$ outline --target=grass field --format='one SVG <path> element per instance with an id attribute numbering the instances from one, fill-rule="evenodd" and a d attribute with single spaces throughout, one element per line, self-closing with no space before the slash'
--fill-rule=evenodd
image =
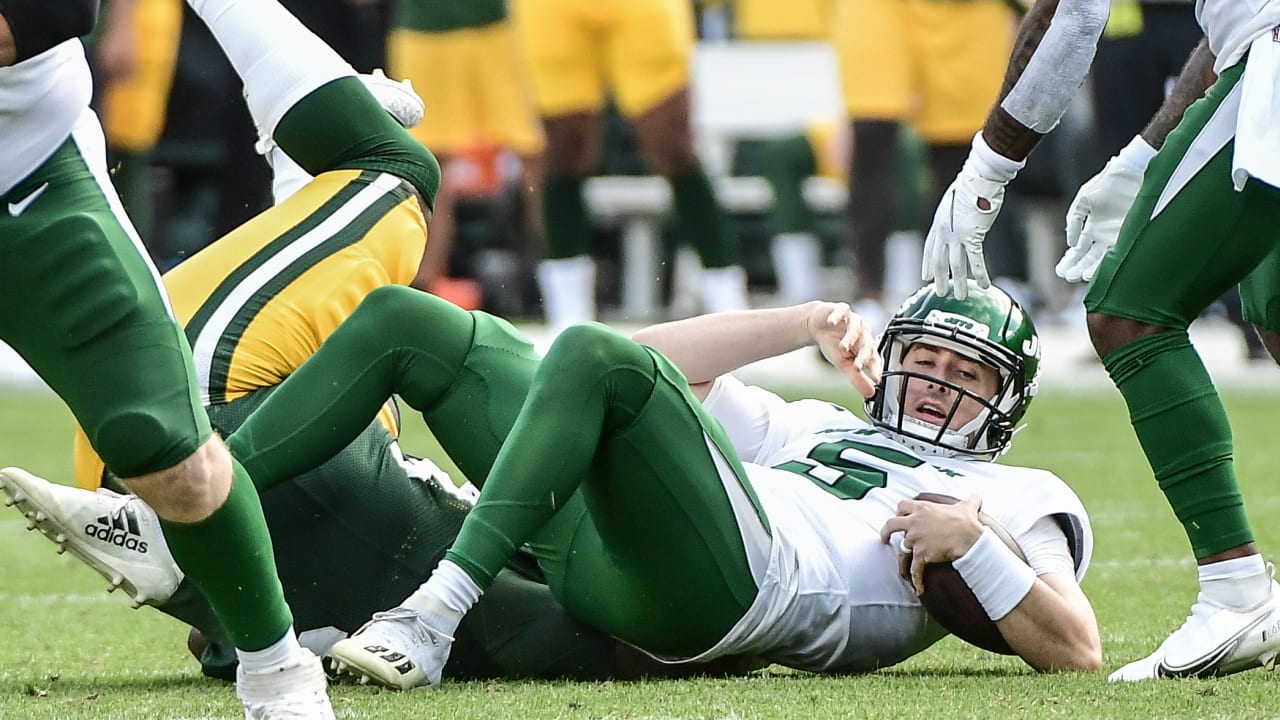
<path id="1" fill-rule="evenodd" d="M 1017 660 L 991 655 L 948 638 L 926 653 L 890 670 L 860 677 L 825 678 L 773 669 L 742 679 L 627 683 L 448 683 L 439 691 L 403 695 L 347 684 L 331 689 L 339 718 L 861 718 L 1272 718 L 1280 716 L 1276 676 L 1260 670 L 1217 680 L 1112 686 L 1100 675 L 1036 676 Z M 124 595 L 106 595 L 100 577 L 31 532 L 13 509 L 0 511 L 0 718 L 238 718 L 240 711 L 231 686 L 202 678 L 184 648 L 185 628 L 150 609 L 132 611 Z M 1152 480 L 1114 391 L 1078 395 L 1052 394 L 1037 400 L 1031 414 L 1032 426 L 1019 436 L 1009 461 L 1050 467 L 1073 484 L 1091 512 L 1098 542 L 1093 565 L 1085 584 L 1100 620 L 1108 670 L 1149 651 L 1182 620 L 1195 592 L 1194 573 L 1185 538 Z M 1226 397 L 1241 454 L 1239 468 L 1254 525 L 1264 550 L 1280 548 L 1280 491 L 1274 469 L 1277 458 L 1275 408 L 1280 395 L 1233 392 Z M 20 465 L 52 479 L 70 478 L 69 416 L 55 398 L 40 392 L 6 391 L 0 397 L 0 465 Z M 411 427 L 405 446 L 418 450 L 429 441 L 420 427 Z"/>

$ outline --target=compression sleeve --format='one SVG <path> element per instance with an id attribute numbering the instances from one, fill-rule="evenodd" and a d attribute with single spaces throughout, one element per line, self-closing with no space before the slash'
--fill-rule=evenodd
<path id="1" fill-rule="evenodd" d="M 1056 126 L 1086 77 L 1096 51 L 1096 46 L 1109 15 L 1110 5 L 1108 0 L 1061 0 L 1057 6 L 1048 28 L 1023 72 L 1000 105 L 1011 117 L 1037 133 L 1046 134 Z"/>

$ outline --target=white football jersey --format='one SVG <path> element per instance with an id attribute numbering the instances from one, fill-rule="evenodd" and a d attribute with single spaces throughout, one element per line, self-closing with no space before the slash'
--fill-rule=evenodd
<path id="1" fill-rule="evenodd" d="M 1209 47 L 1215 56 L 1215 71 L 1220 73 L 1238 62 L 1254 40 L 1264 33 L 1276 33 L 1280 20 L 1280 0 L 1196 0 L 1196 16 L 1207 38 Z M 1280 34 L 1275 38 L 1280 43 Z"/>
<path id="2" fill-rule="evenodd" d="M 74 126 L 89 106 L 92 92 L 92 81 L 83 46 L 79 40 L 68 40 L 45 52 L 14 65 L 0 68 L 0 195 L 5 194 L 53 154 L 69 136 Z"/>
<path id="3" fill-rule="evenodd" d="M 946 634 L 926 613 L 909 583 L 898 575 L 896 549 L 880 541 L 880 529 L 897 511 L 897 504 L 926 491 L 962 498 L 976 494 L 983 498 L 983 511 L 1001 523 L 1022 546 L 1033 526 L 1061 528 L 1060 548 L 1070 561 L 1044 567 L 1027 557 L 1039 574 L 1072 567 L 1078 580 L 1084 576 L 1092 551 L 1092 532 L 1081 502 L 1064 482 L 1050 472 L 962 458 L 922 457 L 880 432 L 846 409 L 817 399 L 788 402 L 774 394 L 727 376 L 718 379 L 703 406 L 721 422 L 740 457 L 770 525 L 771 545 L 757 600 L 729 635 L 703 657 L 747 652 L 787 666 L 814 671 L 864 671 L 892 665 L 916 654 Z"/>

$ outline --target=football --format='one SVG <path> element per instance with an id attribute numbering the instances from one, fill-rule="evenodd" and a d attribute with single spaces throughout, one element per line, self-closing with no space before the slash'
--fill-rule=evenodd
<path id="1" fill-rule="evenodd" d="M 923 576 L 923 593 L 920 597 L 922 604 L 934 619 L 954 635 L 971 644 L 992 652 L 1009 655 L 1016 654 L 1003 637 L 994 621 L 990 619 L 972 591 L 959 573 L 950 562 L 926 564 Z M 988 527 L 1025 562 L 1025 556 L 1008 531 L 995 520 L 984 513 L 979 513 L 979 520 Z M 914 499 L 949 504 L 960 502 L 957 498 L 933 493 L 921 493 Z M 909 563 L 904 563 L 905 577 L 910 582 Z"/>

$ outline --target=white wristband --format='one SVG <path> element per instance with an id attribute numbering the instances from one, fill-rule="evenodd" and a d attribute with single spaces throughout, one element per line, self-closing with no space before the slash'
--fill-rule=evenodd
<path id="1" fill-rule="evenodd" d="M 1151 159 L 1156 155 L 1157 150 L 1147 143 L 1139 133 L 1127 145 L 1118 152 L 1114 159 L 1117 163 L 1143 174 Z"/>
<path id="2" fill-rule="evenodd" d="M 984 527 L 981 535 L 966 553 L 951 563 L 960 574 L 988 615 L 994 621 L 999 621 L 1015 608 L 1030 591 L 1036 579 L 1036 572 L 1018 557 L 990 528 Z"/>
<path id="3" fill-rule="evenodd" d="M 1005 184 L 1012 180 L 1025 165 L 1025 161 L 1016 161 L 1001 155 L 987 145 L 980 130 L 973 138 L 969 160 L 980 176 L 989 181 Z"/>

